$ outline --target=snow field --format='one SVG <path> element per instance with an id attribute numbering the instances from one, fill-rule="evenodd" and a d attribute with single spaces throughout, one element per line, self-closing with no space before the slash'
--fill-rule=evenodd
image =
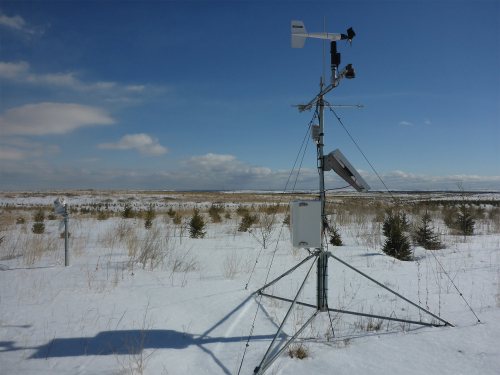
<path id="1" fill-rule="evenodd" d="M 149 231 L 144 230 L 143 220 L 114 217 L 101 221 L 87 215 L 74 215 L 70 220 L 70 267 L 64 267 L 64 242 L 56 231 L 60 220 L 46 221 L 46 234 L 34 236 L 29 229 L 31 224 L 5 224 L 2 228 L 0 287 L 0 372 L 28 374 L 115 374 L 119 373 L 172 374 L 237 374 L 255 315 L 256 317 L 252 336 L 240 374 L 251 374 L 262 358 L 289 306 L 287 302 L 251 296 L 254 291 L 292 267 L 309 254 L 304 250 L 292 249 L 287 226 L 282 227 L 283 213 L 278 214 L 267 249 L 260 246 L 258 225 L 251 234 L 237 232 L 239 217 L 232 211 L 232 218 L 209 224 L 205 239 L 189 239 L 187 230 L 173 224 L 167 215 L 159 215 Z M 457 327 L 426 327 L 336 313 L 321 313 L 303 333 L 299 342 L 310 353 L 306 359 L 298 360 L 283 354 L 266 373 L 273 374 L 335 373 L 340 374 L 498 374 L 500 366 L 500 236 L 488 222 L 478 222 L 478 234 L 464 239 L 447 231 L 437 218 L 435 224 L 447 248 L 431 252 L 415 247 L 415 262 L 401 262 L 386 256 L 379 250 L 383 239 L 377 222 L 355 218 L 354 211 L 350 217 L 336 217 L 345 246 L 328 248 L 338 257 L 425 308 L 453 323 Z M 430 322 L 432 318 L 332 259 L 329 263 L 329 307 Z M 311 263 L 309 262 L 267 289 L 267 293 L 293 299 Z M 313 314 L 312 308 L 297 306 L 285 327 L 279 348 Z M 56 196 L 43 198 L 2 198 L 2 204 L 16 199 L 21 213 L 27 204 L 50 204 Z M 315 305 L 316 293 L 314 269 L 299 300 Z M 148 245 L 156 251 L 155 262 L 141 260 L 140 255 Z M 145 196 L 136 203 L 145 207 L 158 196 Z M 479 323 L 455 288 L 454 283 L 483 324 Z M 210 203 L 182 202 L 188 207 Z M 14 211 L 4 211 L 1 215 L 11 215 Z"/>

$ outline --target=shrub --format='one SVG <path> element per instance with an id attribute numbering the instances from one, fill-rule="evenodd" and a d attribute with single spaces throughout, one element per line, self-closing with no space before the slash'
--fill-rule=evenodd
<path id="1" fill-rule="evenodd" d="M 56 220 L 57 218 L 57 216 L 53 213 L 49 213 L 47 217 L 48 220 Z"/>
<path id="2" fill-rule="evenodd" d="M 31 228 L 32 232 L 36 234 L 40 234 L 44 233 L 45 229 L 44 218 L 45 220 L 45 215 L 43 211 L 39 210 L 35 213 L 34 218 L 35 222 Z"/>
<path id="3" fill-rule="evenodd" d="M 343 245 L 339 231 L 335 228 L 331 228 L 330 231 L 331 235 L 330 236 L 330 241 L 328 242 L 334 246 L 343 246 Z"/>
<path id="4" fill-rule="evenodd" d="M 137 258 L 137 262 L 141 264 L 143 269 L 147 269 L 154 270 L 159 266 L 163 265 L 165 259 L 168 254 L 166 245 L 169 244 L 162 240 L 161 231 L 157 228 L 155 228 L 150 231 L 148 231 L 141 245 L 139 254 Z"/>
<path id="5" fill-rule="evenodd" d="M 174 219 L 176 215 L 176 211 L 173 210 L 171 206 L 167 212 L 168 216 L 173 219 Z"/>
<path id="6" fill-rule="evenodd" d="M 250 227 L 255 223 L 256 223 L 258 219 L 257 215 L 253 215 L 251 214 L 247 211 L 242 218 L 238 228 L 238 231 L 243 232 L 247 232 Z"/>
<path id="7" fill-rule="evenodd" d="M 272 215 L 277 213 L 280 208 L 279 204 L 275 204 L 275 205 L 266 206 L 265 210 L 268 215 Z"/>
<path id="8" fill-rule="evenodd" d="M 103 210 L 99 210 L 97 214 L 97 220 L 107 220 L 109 216 L 107 211 Z"/>
<path id="9" fill-rule="evenodd" d="M 290 214 L 287 214 L 284 219 L 283 222 L 283 224 L 288 225 L 286 226 L 290 227 Z"/>
<path id="10" fill-rule="evenodd" d="M 453 229 L 457 229 L 455 228 L 456 220 L 455 218 L 456 214 L 456 208 L 454 207 L 445 207 L 447 206 L 443 207 L 442 214 L 444 223 L 448 228 Z"/>
<path id="11" fill-rule="evenodd" d="M 61 232 L 60 234 L 60 238 L 64 239 L 65 237 L 65 232 Z M 69 231 L 68 233 L 68 238 L 72 237 L 71 236 L 71 234 Z"/>
<path id="12" fill-rule="evenodd" d="M 156 216 L 156 213 L 153 205 L 151 204 L 150 204 L 145 214 L 145 221 L 144 223 L 145 229 L 149 229 L 152 227 L 153 221 Z"/>
<path id="13" fill-rule="evenodd" d="M 226 212 L 224 216 L 226 219 L 231 219 L 231 215 L 230 212 Z"/>
<path id="14" fill-rule="evenodd" d="M 245 207 L 240 204 L 237 208 L 236 211 L 236 213 L 240 216 L 244 216 L 248 214 L 249 212 L 248 208 Z"/>
<path id="15" fill-rule="evenodd" d="M 204 237 L 206 233 L 202 231 L 205 227 L 205 223 L 202 216 L 200 214 L 198 209 L 194 209 L 194 213 L 190 221 L 189 226 L 190 237 L 193 238 L 204 238 Z"/>
<path id="16" fill-rule="evenodd" d="M 220 213 L 224 212 L 224 208 L 220 206 L 216 205 L 212 205 L 209 210 L 208 213 L 213 223 L 221 222 L 222 220 Z"/>
<path id="17" fill-rule="evenodd" d="M 135 212 L 133 210 L 132 206 L 128 203 L 127 202 L 124 206 L 124 210 L 122 212 L 122 217 L 125 218 L 132 218 L 135 216 Z"/>
<path id="18" fill-rule="evenodd" d="M 173 223 L 177 225 L 180 225 L 182 222 L 182 214 L 178 213 L 175 213 L 175 215 L 173 219 Z"/>
<path id="19" fill-rule="evenodd" d="M 387 216 L 383 224 L 383 233 L 387 238 L 381 250 L 386 254 L 399 260 L 406 261 L 411 260 L 411 253 L 409 240 L 405 233 L 409 226 L 405 213 L 396 214 L 391 210 L 387 210 Z"/>
<path id="20" fill-rule="evenodd" d="M 438 237 L 430 227 L 431 220 L 430 216 L 426 210 L 421 219 L 421 226 L 417 228 L 417 229 L 413 237 L 414 242 L 419 245 L 423 247 L 427 250 L 434 250 L 441 249 L 442 245 L 438 238 Z"/>
<path id="21" fill-rule="evenodd" d="M 25 224 L 26 221 L 24 217 L 18 217 L 16 220 L 16 224 Z"/>
<path id="22" fill-rule="evenodd" d="M 291 344 L 287 349 L 287 354 L 288 352 L 289 357 L 293 358 L 302 359 L 309 357 L 309 348 L 302 342 L 298 342 L 296 341 Z"/>

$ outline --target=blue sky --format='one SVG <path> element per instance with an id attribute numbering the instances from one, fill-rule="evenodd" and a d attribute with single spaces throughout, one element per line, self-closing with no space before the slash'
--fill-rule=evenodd
<path id="1" fill-rule="evenodd" d="M 301 19 L 309 32 L 322 32 L 324 16 L 327 32 L 344 33 L 351 26 L 356 33 L 352 47 L 339 42 L 343 66 L 351 62 L 356 70 L 356 79 L 343 81 L 324 98 L 332 104 L 363 104 L 363 109 L 337 109 L 338 115 L 390 189 L 455 189 L 458 180 L 468 189 L 500 190 L 500 124 L 499 103 L 500 7 L 498 1 L 349 1 L 345 2 L 225 1 L 149 1 L 15 2 L 3 1 L 0 5 L 0 76 L 1 154 L 0 186 L 2 190 L 81 189 L 283 189 L 313 113 L 300 113 L 290 105 L 309 102 L 318 92 L 323 69 L 323 42 L 308 38 L 303 49 L 291 49 L 290 22 Z M 325 140 L 327 152 L 339 148 L 375 190 L 383 188 L 373 171 L 331 113 L 326 114 Z M 297 186 L 308 190 L 318 187 L 314 145 L 310 140 Z M 329 171 L 327 189 L 345 185 Z"/>

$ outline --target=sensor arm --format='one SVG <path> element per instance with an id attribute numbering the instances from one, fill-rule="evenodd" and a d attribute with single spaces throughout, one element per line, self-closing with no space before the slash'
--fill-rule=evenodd
<path id="1" fill-rule="evenodd" d="M 327 93 L 337 86 L 342 78 L 345 78 L 347 73 L 351 70 L 352 70 L 352 64 L 349 64 L 340 71 L 337 78 L 332 77 L 332 83 L 328 86 L 322 91 L 312 100 L 307 104 L 303 105 L 298 105 L 299 110 L 302 114 L 305 110 L 311 110 L 313 105 L 314 105 L 319 98 Z"/>

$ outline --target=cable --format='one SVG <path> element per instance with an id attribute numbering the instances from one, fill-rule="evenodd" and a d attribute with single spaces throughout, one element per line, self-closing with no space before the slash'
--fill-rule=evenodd
<path id="1" fill-rule="evenodd" d="M 355 178 L 354 182 L 349 185 L 345 186 L 345 187 L 330 189 L 325 190 L 325 192 L 335 190 L 339 190 L 347 188 L 352 186 L 356 183 L 356 179 Z"/>
<path id="2" fill-rule="evenodd" d="M 431 251 L 431 253 L 434 257 L 436 261 L 440 266 L 443 271 L 447 276 L 457 291 L 469 308 L 476 318 L 478 322 L 478 323 L 482 324 L 482 323 L 476 314 L 463 295 L 457 287 L 442 265 L 437 258 L 433 251 Z"/>
<path id="3" fill-rule="evenodd" d="M 361 153 L 370 166 L 384 186 L 398 207 L 401 207 L 399 203 L 390 191 L 377 172 L 353 138 L 344 125 L 333 109 L 329 107 L 331 111 L 335 116 L 348 135 Z M 452 283 L 455 288 L 459 294 L 463 299 L 467 305 L 480 324 L 481 322 L 465 298 L 446 271 L 433 252 L 430 253 L 434 256 L 436 261 Z M 323 100 L 328 106 L 330 105 L 327 101 Z"/>
<path id="4" fill-rule="evenodd" d="M 241 370 L 248 347 L 253 334 L 257 314 L 261 303 L 262 297 L 261 293 L 257 306 L 248 339 L 246 343 L 245 348 L 240 365 L 239 369 L 237 374 L 239 375 Z M 291 172 L 288 179 L 284 190 L 282 196 L 285 194 L 286 188 L 289 182 L 299 156 L 305 141 L 308 137 L 311 126 L 317 115 L 317 111 L 316 110 L 309 124 L 307 131 L 296 159 Z M 305 143 L 305 147 L 294 184 L 293 186 L 292 193 L 294 192 L 300 171 L 304 158 L 307 148 L 308 143 Z M 277 251 L 279 241 L 277 241 L 275 249 L 273 252 L 272 258 L 269 267 L 264 284 L 264 286 L 267 282 L 275 255 Z M 282 223 L 278 237 L 280 237 L 285 223 Z M 248 284 L 252 275 L 251 275 L 246 285 L 245 289 L 247 289 Z M 257 258 L 252 274 L 259 259 Z M 258 258 L 262 251 L 263 246 L 259 253 Z"/>
<path id="5" fill-rule="evenodd" d="M 301 152 L 308 137 L 312 125 L 319 112 L 315 111 L 311 120 L 300 148 L 290 173 L 284 189 L 280 196 L 280 200 L 278 201 L 278 205 L 280 204 L 292 175 Z M 251 272 L 248 280 L 245 286 L 245 290 L 246 290 L 253 274 L 259 258 L 261 253 L 263 249 L 263 245 L 260 250 L 253 268 Z M 292 193 L 295 189 L 295 185 L 298 178 L 300 171 L 300 167 L 299 169 L 294 186 Z M 272 223 L 274 223 L 274 218 L 277 211 L 275 211 L 273 215 Z M 307 142 L 306 147 L 304 151 L 304 156 L 307 148 Z M 304 157 L 303 155 L 300 166 L 302 163 Z"/>
<path id="6" fill-rule="evenodd" d="M 329 108 L 330 110 L 335 116 L 343 128 L 351 139 L 358 149 L 370 166 L 379 179 L 382 183 L 397 205 L 399 206 L 399 203 L 390 191 L 377 172 L 366 156 L 353 138 L 344 125 L 341 120 L 337 115 L 335 111 L 330 107 Z M 330 105 L 328 102 L 324 100 L 324 101 L 329 107 Z"/>

